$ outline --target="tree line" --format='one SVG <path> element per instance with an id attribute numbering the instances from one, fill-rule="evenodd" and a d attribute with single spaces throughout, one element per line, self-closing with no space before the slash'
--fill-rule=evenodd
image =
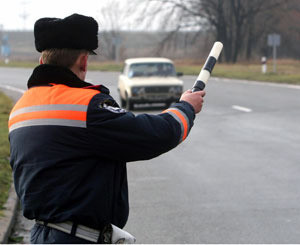
<path id="1" fill-rule="evenodd" d="M 267 45 L 267 35 L 273 33 L 277 33 L 281 35 L 282 45 L 281 49 L 287 57 L 300 58 L 300 50 L 298 46 L 300 34 L 300 0 L 146 0 L 147 3 L 144 11 L 148 17 L 148 24 L 150 24 L 155 18 L 159 16 L 163 27 L 169 29 L 168 34 L 163 37 L 160 44 L 160 48 L 170 44 L 170 41 L 175 37 L 178 32 L 185 30 L 194 31 L 196 36 L 206 34 L 211 36 L 216 40 L 223 42 L 224 48 L 222 59 L 227 62 L 235 63 L 240 59 L 245 59 L 250 60 L 256 55 L 264 56 L 268 55 L 269 49 Z"/>

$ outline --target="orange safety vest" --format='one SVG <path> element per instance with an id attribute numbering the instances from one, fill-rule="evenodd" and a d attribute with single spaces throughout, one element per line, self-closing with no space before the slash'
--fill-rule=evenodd
<path id="1" fill-rule="evenodd" d="M 39 125 L 56 125 L 61 126 L 86 127 L 87 107 L 92 97 L 101 92 L 91 89 L 77 88 L 73 88 L 63 85 L 54 85 L 52 86 L 34 87 L 25 92 L 23 96 L 16 104 L 11 112 L 9 119 L 9 132 L 10 132 L 21 127 L 25 127 Z"/>

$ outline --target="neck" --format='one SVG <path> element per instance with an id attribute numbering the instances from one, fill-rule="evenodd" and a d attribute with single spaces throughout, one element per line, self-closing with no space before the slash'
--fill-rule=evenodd
<path id="1" fill-rule="evenodd" d="M 92 86 L 92 84 L 84 82 L 84 80 L 83 80 L 76 75 L 71 69 L 54 65 L 42 64 L 44 65 L 37 66 L 34 70 L 30 78 L 29 77 L 28 86 L 29 88 L 35 86 L 43 86 L 51 84 L 51 83 L 64 84 L 71 87 L 83 87 Z"/>
<path id="2" fill-rule="evenodd" d="M 79 78 L 84 81 L 86 76 L 86 72 L 85 72 L 81 70 L 76 67 L 74 67 L 74 66 L 69 69 Z"/>

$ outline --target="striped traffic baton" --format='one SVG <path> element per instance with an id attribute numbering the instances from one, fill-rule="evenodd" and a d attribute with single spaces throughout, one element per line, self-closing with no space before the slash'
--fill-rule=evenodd
<path id="1" fill-rule="evenodd" d="M 192 92 L 204 90 L 206 83 L 210 77 L 212 71 L 218 59 L 223 47 L 223 44 L 220 42 L 215 42 L 208 57 L 195 82 L 192 89 Z"/>

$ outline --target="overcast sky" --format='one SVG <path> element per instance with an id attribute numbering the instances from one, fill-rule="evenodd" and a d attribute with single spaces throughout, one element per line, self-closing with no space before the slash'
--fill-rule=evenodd
<path id="1" fill-rule="evenodd" d="M 115 9 L 120 12 L 118 9 L 122 9 L 122 5 L 133 1 L 127 0 L 0 0 L 0 30 L 32 30 L 34 24 L 37 19 L 44 17 L 54 17 L 63 18 L 74 13 L 82 14 L 94 17 L 99 22 L 100 29 L 105 29 L 108 25 L 105 20 L 101 19 L 101 12 L 103 7 L 115 1 L 118 3 Z M 123 28 L 121 29 L 130 29 L 127 24 L 122 24 Z"/>

